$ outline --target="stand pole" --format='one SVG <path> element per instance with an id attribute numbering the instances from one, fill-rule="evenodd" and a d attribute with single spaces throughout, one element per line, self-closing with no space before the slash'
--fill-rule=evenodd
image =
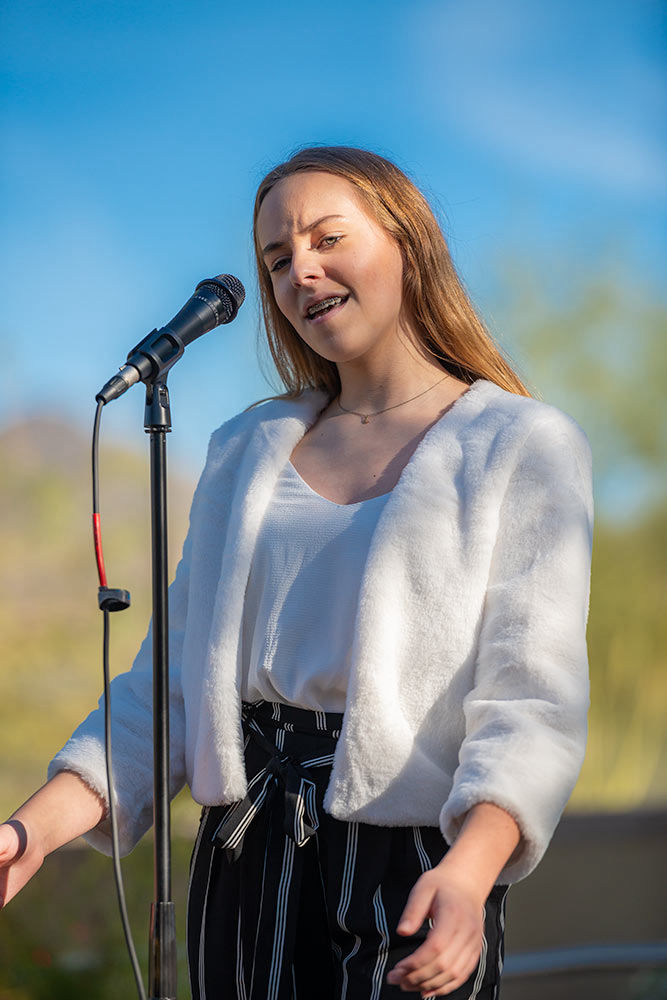
<path id="1" fill-rule="evenodd" d="M 166 376 L 147 385 L 144 427 L 150 436 L 151 486 L 153 641 L 153 730 L 154 752 L 154 900 L 151 907 L 149 942 L 149 1000 L 176 1000 L 177 984 L 177 961 L 174 904 L 171 898 L 171 875 L 169 777 L 168 572 L 166 435 L 172 428 Z"/>

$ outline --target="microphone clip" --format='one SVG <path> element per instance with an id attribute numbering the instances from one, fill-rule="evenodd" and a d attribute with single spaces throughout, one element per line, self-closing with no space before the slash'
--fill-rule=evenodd
<path id="1" fill-rule="evenodd" d="M 155 431 L 161 431 L 168 432 L 172 430 L 169 394 L 166 382 L 166 373 L 160 375 L 159 380 L 147 382 L 144 417 L 144 428 L 146 432 Z"/>
<path id="2" fill-rule="evenodd" d="M 167 327 L 160 330 L 154 329 L 128 353 L 126 364 L 135 366 L 140 372 L 140 379 L 145 382 L 155 382 L 162 379 L 176 362 L 184 355 L 185 344 L 179 335 Z M 150 370 L 146 369 L 149 364 Z"/>
<path id="3" fill-rule="evenodd" d="M 180 336 L 166 327 L 159 331 L 154 329 L 128 353 L 126 363 L 105 385 L 95 398 L 105 404 L 117 398 L 139 381 L 149 384 L 164 380 L 169 370 L 184 355 L 185 345 Z"/>

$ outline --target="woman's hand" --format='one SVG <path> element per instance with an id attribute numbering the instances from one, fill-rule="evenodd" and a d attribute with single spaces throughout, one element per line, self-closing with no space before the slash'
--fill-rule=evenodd
<path id="1" fill-rule="evenodd" d="M 30 838 L 24 825 L 21 821 L 14 819 L 0 825 L 0 908 L 7 904 L 24 886 L 41 867 L 45 855 L 34 838 Z"/>
<path id="2" fill-rule="evenodd" d="M 24 886 L 40 868 L 46 855 L 96 826 L 105 815 L 107 806 L 97 793 L 87 786 L 79 776 L 63 770 L 57 774 L 20 807 L 7 822 L 0 825 L 0 907 L 6 905 Z"/>
<path id="3" fill-rule="evenodd" d="M 503 809 L 491 803 L 483 802 L 473 807 L 466 816 L 456 840 L 437 866 L 420 877 L 411 892 L 397 928 L 400 934 L 414 934 L 428 917 L 431 927 L 424 942 L 410 955 L 399 961 L 387 976 L 387 982 L 406 991 L 421 991 L 422 997 L 435 994 L 447 996 L 467 980 L 479 962 L 483 938 L 484 904 L 499 874 L 520 842 L 520 831 L 514 819 Z"/>
<path id="4" fill-rule="evenodd" d="M 422 996 L 450 993 L 465 982 L 477 966 L 482 946 L 485 897 L 481 898 L 478 890 L 461 879 L 457 872 L 445 867 L 441 864 L 420 877 L 410 894 L 397 929 L 400 934 L 414 934 L 428 917 L 433 922 L 425 940 L 410 956 L 401 960 L 387 976 L 387 982 L 409 991 L 421 991 Z"/>

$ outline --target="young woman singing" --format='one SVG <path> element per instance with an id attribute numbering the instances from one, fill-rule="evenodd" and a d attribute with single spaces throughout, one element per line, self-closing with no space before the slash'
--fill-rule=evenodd
<path id="1" fill-rule="evenodd" d="M 407 992 L 469 1000 L 498 997 L 507 885 L 529 874 L 545 850 L 583 762 L 588 700 L 586 640 L 592 525 L 590 450 L 581 428 L 560 410 L 531 398 L 479 320 L 452 266 L 443 235 L 423 195 L 395 165 L 371 152 L 344 147 L 305 149 L 266 175 L 256 197 L 254 229 L 260 290 L 268 341 L 285 393 L 246 410 L 215 431 L 192 507 L 190 529 L 170 594 L 173 792 L 186 781 L 203 810 L 192 863 L 187 927 L 192 997 L 237 1000 L 377 1000 Z M 84 831 L 93 845 L 109 851 L 101 712 L 99 708 L 85 720 L 51 765 L 51 780 L 0 829 L 7 899 L 21 887 L 52 848 Z M 123 849 L 129 851 L 151 823 L 151 632 L 130 671 L 113 682 L 115 776 Z"/>

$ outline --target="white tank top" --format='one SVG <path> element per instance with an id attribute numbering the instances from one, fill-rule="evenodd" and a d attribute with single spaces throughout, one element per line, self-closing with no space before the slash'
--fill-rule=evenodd
<path id="1" fill-rule="evenodd" d="M 258 537 L 246 591 L 243 624 L 243 670 L 242 699 L 252 701 L 263 699 L 326 712 L 343 712 L 345 707 L 350 653 L 361 578 L 373 531 L 390 493 L 351 505 L 338 504 L 317 494 L 288 462 L 278 479 Z"/>

